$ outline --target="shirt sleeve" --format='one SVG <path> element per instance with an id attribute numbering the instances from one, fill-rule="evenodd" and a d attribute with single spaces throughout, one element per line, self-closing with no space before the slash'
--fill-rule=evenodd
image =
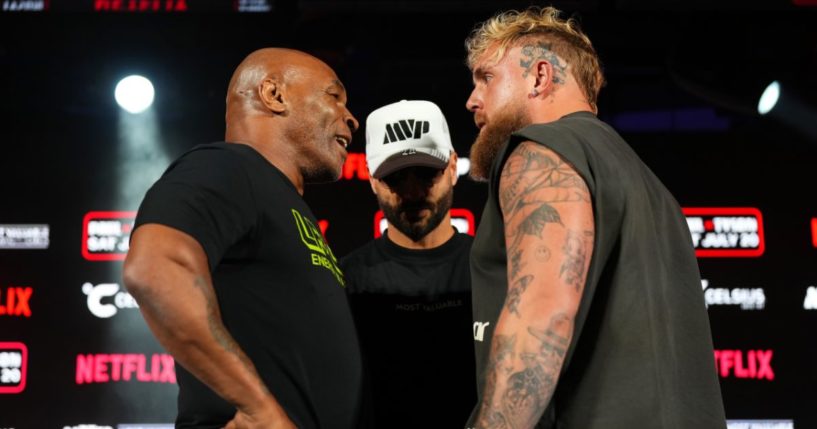
<path id="1" fill-rule="evenodd" d="M 191 236 L 200 243 L 206 254 L 211 272 L 219 263 L 229 248 L 252 231 L 256 221 L 256 209 L 250 181 L 239 154 L 224 148 L 213 147 L 190 151 L 173 163 L 163 175 L 148 191 L 140 206 L 135 223 L 135 229 L 149 223 L 161 224 L 181 231 Z"/>

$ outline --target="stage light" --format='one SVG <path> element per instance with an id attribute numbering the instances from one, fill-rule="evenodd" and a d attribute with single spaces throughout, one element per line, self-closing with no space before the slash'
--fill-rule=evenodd
<path id="1" fill-rule="evenodd" d="M 471 164 L 470 159 L 466 158 L 458 158 L 457 161 L 457 172 L 458 176 L 462 176 L 467 174 L 469 173 Z"/>
<path id="2" fill-rule="evenodd" d="M 154 99 L 154 89 L 152 84 L 147 78 L 137 75 L 131 75 L 119 81 L 115 89 L 115 98 L 120 107 L 129 112 L 134 114 L 142 112 L 150 107 Z"/>
<path id="3" fill-rule="evenodd" d="M 780 97 L 781 89 L 780 85 L 778 81 L 774 81 L 766 87 L 759 100 L 757 109 L 759 114 L 764 115 L 770 112 L 777 104 Z"/>

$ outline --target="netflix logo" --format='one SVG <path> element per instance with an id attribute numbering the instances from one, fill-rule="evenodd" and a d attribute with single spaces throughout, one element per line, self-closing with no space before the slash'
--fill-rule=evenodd
<path id="1" fill-rule="evenodd" d="M 4 289 L 0 287 L 0 316 L 10 316 L 30 318 L 32 314 L 29 301 L 33 292 L 32 287 L 9 287 Z"/>
<path id="2" fill-rule="evenodd" d="M 147 383 L 176 383 L 174 361 L 171 355 L 165 354 L 152 354 L 149 359 L 145 354 L 86 354 L 76 356 L 76 384 L 103 383 L 125 381 L 133 381 Z"/>
<path id="3" fill-rule="evenodd" d="M 752 379 L 773 381 L 775 376 L 772 365 L 773 350 L 715 350 L 714 355 L 718 374 L 722 378 Z"/>

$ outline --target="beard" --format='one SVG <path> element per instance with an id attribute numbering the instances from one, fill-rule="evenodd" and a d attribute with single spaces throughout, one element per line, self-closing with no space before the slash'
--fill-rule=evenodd
<path id="1" fill-rule="evenodd" d="M 424 201 L 405 203 L 396 205 L 392 205 L 378 197 L 378 202 L 382 211 L 390 224 L 413 241 L 417 242 L 436 228 L 442 221 L 451 208 L 453 201 L 453 186 L 436 201 Z M 424 209 L 428 209 L 431 214 L 425 218 L 418 217 L 419 212 Z"/>
<path id="2" fill-rule="evenodd" d="M 522 103 L 512 103 L 497 110 L 499 114 L 489 123 L 484 124 L 471 148 L 470 153 L 471 168 L 468 176 L 477 181 L 487 181 L 489 177 L 491 168 L 499 152 L 506 143 L 512 133 L 530 124 L 531 121 Z"/>

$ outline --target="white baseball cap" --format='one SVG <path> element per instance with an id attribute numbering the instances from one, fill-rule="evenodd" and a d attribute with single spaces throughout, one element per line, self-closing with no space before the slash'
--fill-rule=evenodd
<path id="1" fill-rule="evenodd" d="M 400 169 L 411 166 L 423 166 L 444 169 L 447 165 L 453 148 L 446 119 L 438 106 L 432 102 L 420 100 L 404 100 L 378 108 L 368 115 L 366 122 L 366 157 L 370 175 L 379 179 Z"/>

